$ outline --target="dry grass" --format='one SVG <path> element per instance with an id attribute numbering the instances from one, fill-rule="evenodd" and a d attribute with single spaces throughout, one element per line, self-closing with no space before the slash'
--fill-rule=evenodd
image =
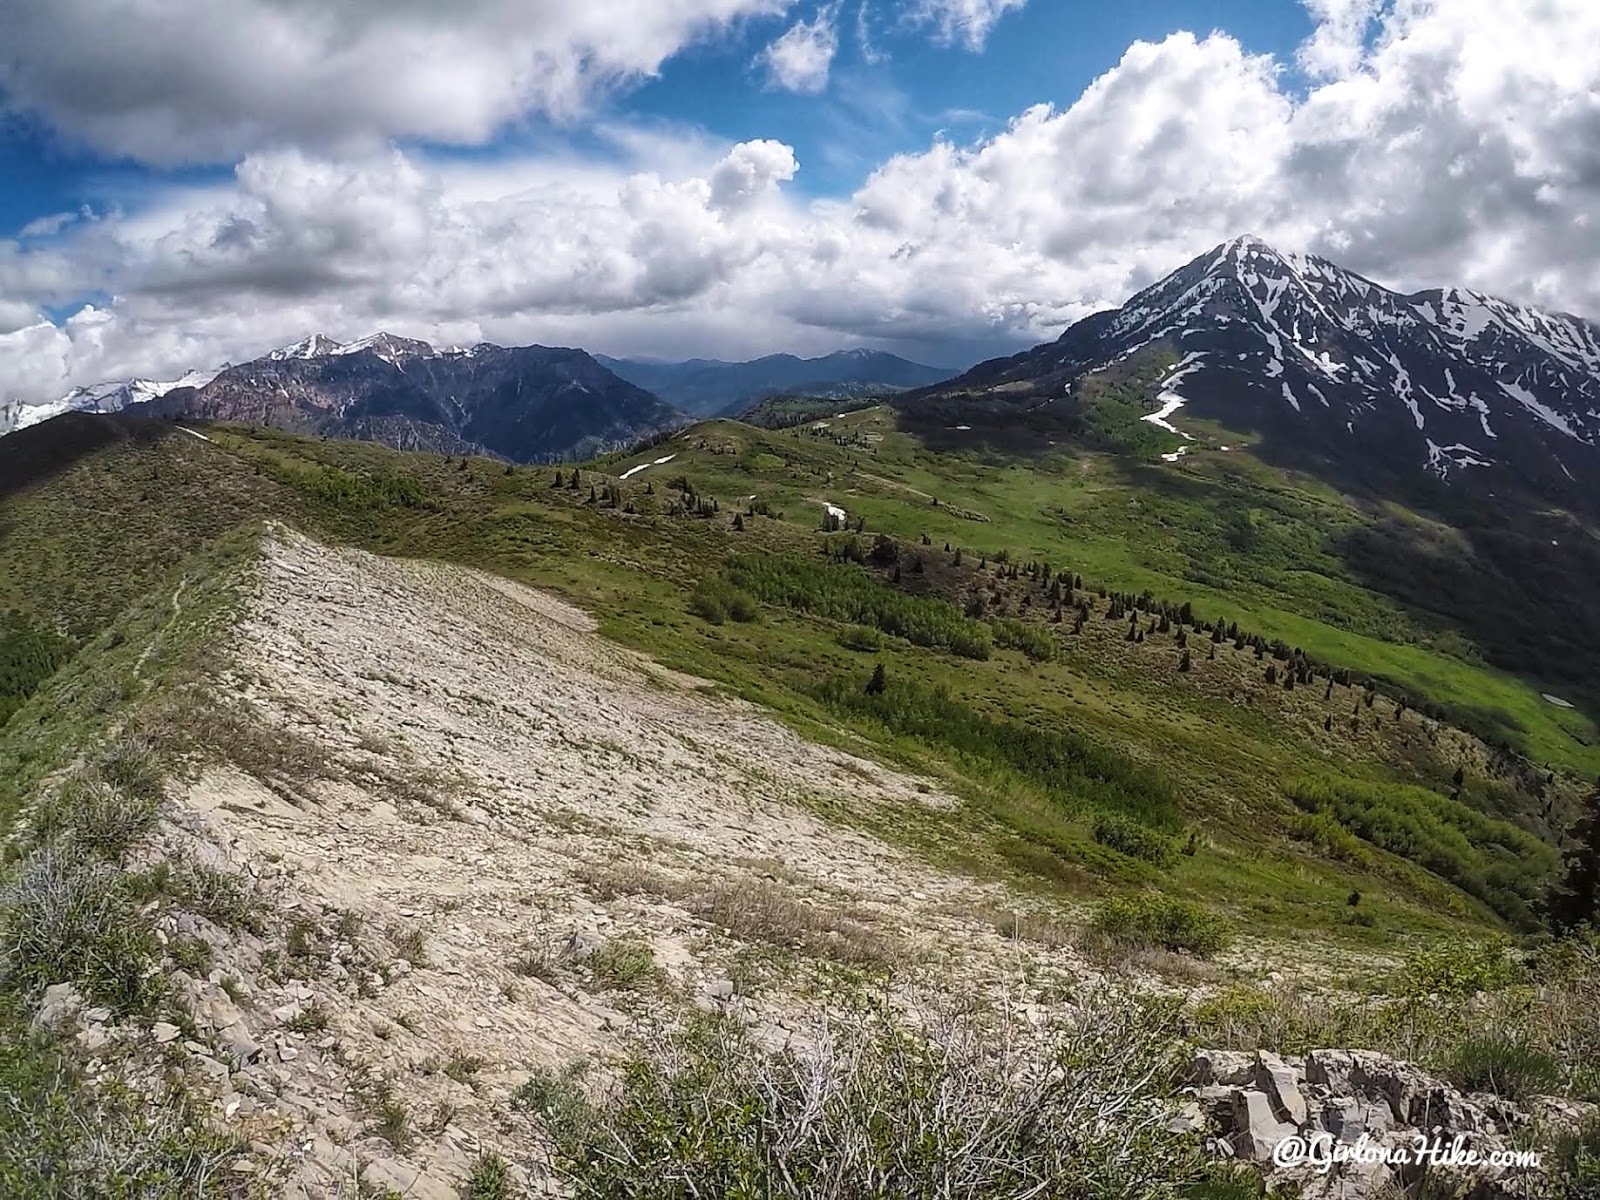
<path id="1" fill-rule="evenodd" d="M 864 915 L 806 902 L 774 882 L 744 878 L 727 881 L 683 879 L 633 864 L 579 870 L 578 879 L 598 899 L 637 895 L 654 895 L 670 901 L 696 917 L 743 940 L 765 942 L 782 948 L 855 966 L 888 967 L 906 959 L 908 950 L 898 939 L 874 927 Z"/>
<path id="2" fill-rule="evenodd" d="M 1046 914 L 1016 910 L 992 909 L 978 915 L 1004 938 L 1027 942 L 1053 949 L 1058 949 L 1073 946 L 1078 939 L 1078 930 Z"/>
<path id="3" fill-rule="evenodd" d="M 927 1000 L 905 1015 L 887 1006 L 817 1019 L 788 1051 L 764 1054 L 731 1022 L 707 1019 L 678 1030 L 643 1028 L 614 1085 L 591 1090 L 579 1076 L 537 1072 L 514 1102 L 539 1113 L 551 1134 L 555 1172 L 579 1195 L 660 1195 L 662 1180 L 673 1180 L 675 1194 L 704 1196 L 740 1194 L 830 1200 L 887 1194 L 967 1200 L 996 1196 L 1129 1196 L 1174 1200 L 1206 1170 L 1191 1141 L 1166 1131 L 1171 1105 L 1168 1076 L 1176 1045 L 1171 1015 L 1114 995 L 1096 995 L 1075 1003 L 1041 1027 L 1000 1011 Z"/>

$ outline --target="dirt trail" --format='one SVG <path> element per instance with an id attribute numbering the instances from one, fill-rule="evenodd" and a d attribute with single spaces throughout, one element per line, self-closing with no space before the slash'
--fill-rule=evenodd
<path id="1" fill-rule="evenodd" d="M 278 906 L 328 925 L 337 911 L 360 917 L 365 951 L 341 946 L 325 977 L 274 983 L 261 966 L 271 947 L 244 937 L 218 963 L 247 981 L 251 1030 L 269 1053 L 230 1079 L 219 1097 L 261 1142 L 285 1140 L 273 1172 L 293 1196 L 344 1196 L 357 1176 L 418 1196 L 450 1197 L 483 1146 L 524 1157 L 532 1145 L 531 1121 L 513 1116 L 508 1097 L 533 1065 L 555 1065 L 614 1046 L 630 1003 L 570 972 L 549 983 L 514 969 L 525 947 L 575 937 L 584 946 L 619 938 L 642 940 L 682 994 L 735 1008 L 769 1041 L 794 1014 L 794 992 L 781 981 L 760 995 L 730 996 L 729 965 L 743 947 L 738 937 L 657 896 L 598 894 L 580 878 L 586 868 L 647 866 L 710 886 L 767 885 L 817 913 L 845 912 L 872 936 L 906 948 L 938 974 L 970 983 L 1015 979 L 1025 952 L 996 935 L 981 913 L 1005 901 L 999 889 L 941 873 L 882 841 L 815 816 L 819 800 L 850 808 L 891 805 L 901 814 L 957 803 L 933 784 L 804 740 L 760 712 L 599 638 L 588 615 L 557 599 L 479 572 L 327 548 L 286 530 L 268 541 L 258 598 L 240 630 L 235 687 L 291 745 L 316 745 L 336 767 L 324 781 L 274 789 L 232 770 L 210 769 L 187 791 L 184 822 L 198 847 L 258 876 Z M 370 1116 L 352 1089 L 360 1073 L 392 1078 L 420 1127 L 431 1112 L 442 1118 L 402 1153 L 370 1132 Z M 284 1023 L 314 1000 L 330 1018 L 325 1032 L 290 1033 Z M 439 1067 L 457 1052 L 483 1061 L 465 1082 Z M 409 964 L 393 948 L 411 933 L 426 949 Z"/>

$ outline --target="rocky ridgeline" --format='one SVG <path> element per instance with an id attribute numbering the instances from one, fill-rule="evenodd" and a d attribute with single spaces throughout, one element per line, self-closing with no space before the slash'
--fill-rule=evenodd
<path id="1" fill-rule="evenodd" d="M 1534 1194 L 1543 1174 L 1537 1165 L 1508 1161 L 1518 1154 L 1514 1134 L 1536 1122 L 1576 1125 L 1582 1114 L 1559 1101 L 1545 1100 L 1525 1109 L 1493 1094 L 1465 1094 L 1414 1065 L 1364 1050 L 1318 1049 L 1300 1057 L 1212 1050 L 1198 1052 L 1189 1071 L 1182 1125 L 1205 1136 L 1207 1148 L 1214 1155 L 1252 1161 L 1267 1168 L 1270 1191 L 1284 1189 L 1312 1200 L 1388 1194 L 1386 1189 L 1409 1189 L 1427 1178 L 1449 1182 L 1452 1194 L 1483 1200 L 1509 1200 Z"/>

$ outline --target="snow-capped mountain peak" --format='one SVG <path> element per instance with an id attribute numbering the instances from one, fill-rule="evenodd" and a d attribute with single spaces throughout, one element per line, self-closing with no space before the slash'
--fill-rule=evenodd
<path id="1" fill-rule="evenodd" d="M 283 361 L 299 359 L 311 359 L 340 352 L 342 344 L 320 333 L 315 333 L 292 345 L 271 351 L 265 357 L 273 361 Z"/>
<path id="2" fill-rule="evenodd" d="M 174 380 L 162 381 L 139 379 L 106 382 L 78 387 L 57 400 L 38 404 L 26 404 L 19 401 L 0 403 L 0 436 L 36 424 L 67 412 L 78 411 L 107 413 L 119 411 L 133 404 L 144 403 L 183 387 L 202 388 L 218 375 L 219 370 L 191 371 Z"/>
<path id="3" fill-rule="evenodd" d="M 979 367 L 971 374 L 1008 385 L 1034 378 L 1056 395 L 1080 378 L 1141 356 L 1169 355 L 1186 366 L 1179 377 L 1163 378 L 1149 398 L 1153 410 L 1167 413 L 1209 417 L 1235 429 L 1260 431 L 1287 453 L 1384 461 L 1393 470 L 1421 469 L 1445 479 L 1514 477 L 1521 486 L 1566 495 L 1586 469 L 1600 475 L 1600 329 L 1591 322 L 1455 287 L 1401 295 L 1317 255 L 1282 252 L 1248 234 L 1224 243 L 1135 295 L 1122 308 L 1080 321 L 1053 343 L 1013 359 Z"/>

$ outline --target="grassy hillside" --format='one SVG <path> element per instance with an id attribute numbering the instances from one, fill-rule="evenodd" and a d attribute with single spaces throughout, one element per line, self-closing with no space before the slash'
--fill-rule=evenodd
<path id="1" fill-rule="evenodd" d="M 478 566 L 564 593 L 596 613 L 608 635 L 769 706 L 811 736 L 875 750 L 943 777 L 969 805 L 917 828 L 878 831 L 967 870 L 1004 875 L 1061 900 L 1153 887 L 1220 906 L 1240 929 L 1370 940 L 1450 927 L 1528 924 L 1528 905 L 1554 870 L 1551 854 L 1505 862 L 1505 849 L 1551 841 L 1573 816 L 1582 774 L 1600 769 L 1592 723 L 1540 699 L 1540 686 L 1484 668 L 1458 632 L 1421 627 L 1400 605 L 1358 585 L 1327 546 L 1362 515 L 1324 488 L 1285 481 L 1241 454 L 1184 474 L 1063 447 L 1023 462 L 975 451 L 931 453 L 880 406 L 779 432 L 716 421 L 632 454 L 558 471 L 394 452 L 375 446 L 220 426 L 194 432 L 124 423 L 97 443 L 72 422 L 2 449 L 60 456 L 0 502 L 0 608 L 16 608 L 34 679 L 69 645 L 93 636 L 189 553 L 242 523 L 267 515 L 386 554 L 433 557 Z M 1362 795 L 1430 838 L 1378 837 L 1370 805 L 1305 806 L 1311 775 L 1342 795 Z M 1430 795 L 1471 815 L 1444 819 L 1443 833 L 1416 814 Z M 1414 851 L 1445 839 L 1460 861 Z M 1073 592 L 1054 621 L 1062 579 Z"/>

